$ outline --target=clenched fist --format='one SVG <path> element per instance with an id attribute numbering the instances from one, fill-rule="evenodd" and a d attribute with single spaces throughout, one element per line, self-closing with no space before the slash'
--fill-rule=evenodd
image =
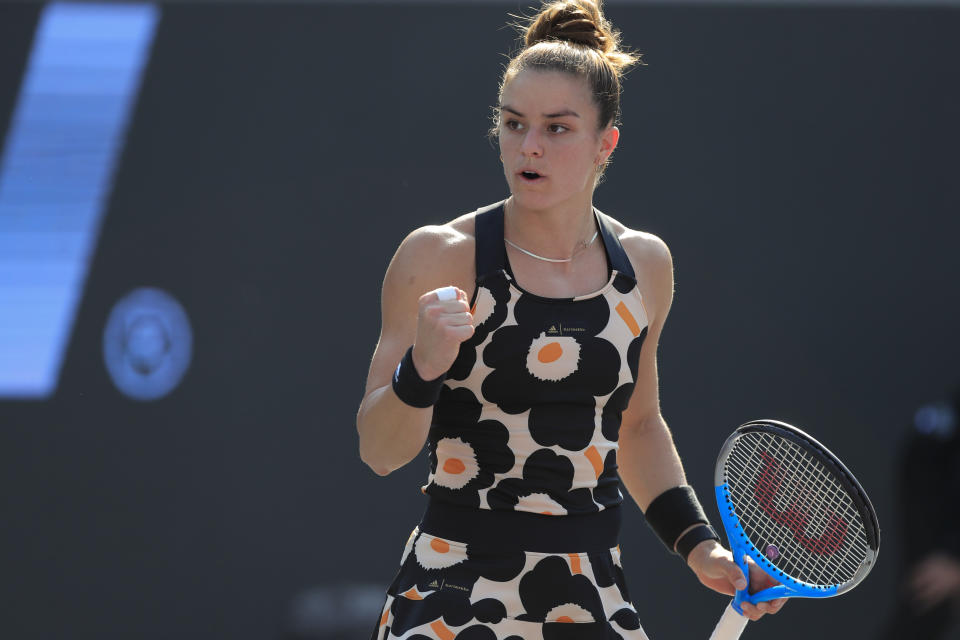
<path id="1" fill-rule="evenodd" d="M 448 371 L 456 359 L 462 342 L 470 338 L 474 334 L 473 317 L 470 310 L 466 293 L 457 287 L 449 286 L 428 292 L 420 297 L 418 303 L 418 318 L 416 336 L 412 356 L 415 367 L 421 378 L 425 380 L 433 380 Z"/>

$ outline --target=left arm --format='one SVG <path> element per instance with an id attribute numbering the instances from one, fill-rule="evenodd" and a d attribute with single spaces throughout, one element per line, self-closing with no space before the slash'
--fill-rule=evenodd
<path id="1" fill-rule="evenodd" d="M 673 298 L 673 264 L 668 248 L 660 239 L 650 235 L 629 233 L 623 237 L 623 244 L 634 264 L 648 317 L 648 333 L 641 350 L 636 383 L 628 407 L 624 412 L 620 429 L 618 463 L 621 480 L 640 508 L 645 511 L 652 501 L 664 491 L 686 483 L 686 477 L 669 429 L 660 411 L 656 352 L 659 338 Z M 745 581 L 730 552 L 714 540 L 706 540 L 694 547 L 687 559 L 688 565 L 702 583 L 715 591 L 729 595 L 745 585 Z M 785 598 L 755 605 L 743 603 L 743 612 L 753 621 L 768 613 L 775 613 L 783 606 Z M 751 564 L 751 586 L 755 592 L 775 583 L 766 574 Z"/>

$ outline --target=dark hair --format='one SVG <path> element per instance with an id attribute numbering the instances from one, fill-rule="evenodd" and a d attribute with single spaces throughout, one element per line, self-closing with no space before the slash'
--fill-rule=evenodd
<path id="1" fill-rule="evenodd" d="M 500 86 L 501 96 L 505 86 L 515 75 L 524 70 L 557 71 L 583 77 L 587 80 L 594 100 L 599 109 L 598 130 L 618 123 L 620 114 L 621 78 L 629 67 L 637 63 L 643 64 L 639 55 L 620 49 L 619 34 L 601 13 L 600 0 L 557 0 L 544 5 L 538 14 L 530 19 L 524 30 L 524 48 L 510 60 L 504 71 Z"/>

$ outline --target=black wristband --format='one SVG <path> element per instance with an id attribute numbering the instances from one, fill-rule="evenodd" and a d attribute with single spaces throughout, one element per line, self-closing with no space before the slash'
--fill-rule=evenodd
<path id="1" fill-rule="evenodd" d="M 435 379 L 429 381 L 422 379 L 416 369 L 412 359 L 412 345 L 400 361 L 394 373 L 392 380 L 392 387 L 398 398 L 406 404 L 418 408 L 428 408 L 434 405 L 439 398 L 446 375 L 442 375 Z"/>
<path id="2" fill-rule="evenodd" d="M 692 487 L 684 484 L 667 490 L 655 498 L 647 508 L 644 514 L 647 522 L 667 548 L 672 552 L 681 535 L 691 526 L 700 523 L 709 525 L 709 521 L 700 504 Z"/>
<path id="3" fill-rule="evenodd" d="M 700 543 L 706 540 L 715 540 L 719 541 L 719 537 L 714 529 L 708 524 L 702 524 L 691 529 L 676 542 L 677 552 L 683 559 L 685 563 L 691 551 Z"/>

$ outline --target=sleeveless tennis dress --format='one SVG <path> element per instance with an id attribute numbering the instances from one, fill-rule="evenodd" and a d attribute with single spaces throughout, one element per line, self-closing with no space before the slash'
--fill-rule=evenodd
<path id="1" fill-rule="evenodd" d="M 503 202 L 476 211 L 476 290 L 472 304 L 476 334 L 462 345 L 458 357 L 447 375 L 428 436 L 430 475 L 422 491 L 430 497 L 426 512 L 408 540 L 371 640 L 647 640 L 626 589 L 618 542 L 622 496 L 616 464 L 618 430 L 633 388 L 648 321 L 631 265 L 605 214 L 595 213 L 610 272 L 608 284 L 594 293 L 567 299 L 546 298 L 523 291 L 512 276 L 503 241 Z"/>

